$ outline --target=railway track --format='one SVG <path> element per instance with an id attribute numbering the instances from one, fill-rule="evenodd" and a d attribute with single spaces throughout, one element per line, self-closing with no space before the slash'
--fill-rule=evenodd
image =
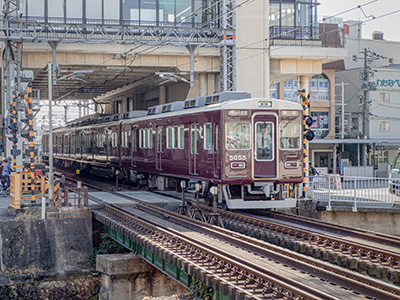
<path id="1" fill-rule="evenodd" d="M 147 249 L 158 253 L 162 251 L 169 254 L 169 259 L 176 259 L 181 261 L 181 267 L 185 270 L 194 269 L 206 276 L 215 286 L 224 287 L 227 293 L 232 292 L 242 295 L 237 299 L 359 299 L 363 297 L 367 299 L 400 299 L 400 291 L 398 287 L 313 259 L 292 251 L 285 249 L 211 225 L 207 224 L 158 208 L 139 203 L 131 210 L 105 204 L 103 208 L 98 210 L 93 210 L 95 218 L 121 233 L 140 243 Z"/>
<path id="2" fill-rule="evenodd" d="M 281 213 L 267 212 L 260 216 L 254 217 L 254 215 L 233 213 L 220 210 L 219 212 L 226 228 L 276 244 L 292 250 L 354 270 L 398 284 L 400 280 L 400 238 L 320 221 Z M 211 207 L 201 206 L 205 212 L 211 212 Z"/>
<path id="3" fill-rule="evenodd" d="M 363 273 L 397 283 L 399 278 L 398 265 L 400 249 L 400 239 L 381 234 L 373 233 L 305 218 L 285 214 L 268 212 L 265 216 L 252 216 L 223 211 L 219 210 L 221 217 L 227 229 L 233 230 L 253 237 L 252 243 L 262 240 L 263 246 L 274 244 L 293 250 L 285 254 L 299 252 L 313 257 L 309 263 L 316 264 L 315 258 L 319 258 L 318 263 L 324 263 L 320 259 Z M 111 193 L 130 200 L 138 201 L 133 197 L 116 192 Z M 210 212 L 210 208 L 206 206 L 201 207 L 206 212 Z M 387 246 L 391 250 L 385 250 L 378 246 Z M 99 186 L 88 186 L 99 190 Z M 140 207 L 149 207 L 147 204 Z M 109 192 L 106 188 L 101 190 Z M 326 264 L 322 268 L 327 269 Z M 313 232 L 310 228 L 315 228 Z M 378 270 L 382 274 L 377 274 Z M 164 210 L 163 214 L 168 213 Z"/>

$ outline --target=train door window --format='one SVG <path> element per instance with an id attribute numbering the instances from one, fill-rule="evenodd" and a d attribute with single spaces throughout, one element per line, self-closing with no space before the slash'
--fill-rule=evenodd
<path id="1" fill-rule="evenodd" d="M 200 152 L 198 151 L 199 149 L 198 145 L 199 141 L 199 125 L 195 123 L 191 124 L 191 153 L 193 154 L 197 154 Z"/>
<path id="2" fill-rule="evenodd" d="M 158 126 L 157 129 L 157 152 L 159 152 L 159 153 L 163 152 L 163 146 L 162 148 L 163 143 L 162 132 L 163 127 L 162 126 Z"/>
<path id="3" fill-rule="evenodd" d="M 172 148 L 173 134 L 173 128 L 171 127 L 167 127 L 166 130 L 167 140 L 166 147 L 167 149 L 171 149 Z"/>
<path id="4" fill-rule="evenodd" d="M 184 149 L 184 126 L 179 126 L 178 129 L 179 134 L 177 135 L 179 136 L 178 141 L 178 148 L 180 149 Z"/>
<path id="5" fill-rule="evenodd" d="M 274 141 L 273 130 L 273 123 L 271 122 L 257 122 L 256 125 L 256 133 L 255 137 L 256 149 L 257 149 L 256 154 L 256 159 L 259 160 L 272 160 L 273 158 L 273 145 Z"/>
<path id="6" fill-rule="evenodd" d="M 212 124 L 210 123 L 205 123 L 204 126 L 204 149 L 207 150 L 211 150 L 212 148 Z"/>
<path id="7" fill-rule="evenodd" d="M 250 131 L 250 122 L 226 122 L 226 150 L 249 150 L 251 142 Z"/>
<path id="8" fill-rule="evenodd" d="M 135 128 L 132 132 L 131 140 L 132 144 L 132 150 L 133 152 L 137 152 L 137 131 Z"/>
<path id="9" fill-rule="evenodd" d="M 219 125 L 216 125 L 215 134 L 215 149 L 218 150 L 219 148 Z"/>
<path id="10" fill-rule="evenodd" d="M 281 121 L 280 126 L 279 124 L 280 130 L 280 149 L 285 150 L 298 150 L 300 149 L 301 131 L 300 124 L 294 123 L 296 122 L 286 121 Z"/>

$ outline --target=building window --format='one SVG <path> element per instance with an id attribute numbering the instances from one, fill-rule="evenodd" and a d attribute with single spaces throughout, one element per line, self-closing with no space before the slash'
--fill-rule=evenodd
<path id="1" fill-rule="evenodd" d="M 319 74 L 321 75 L 316 75 L 312 77 L 310 83 L 310 87 L 311 95 L 310 100 L 319 101 L 329 101 L 329 79 L 323 74 Z"/>
<path id="2" fill-rule="evenodd" d="M 384 121 L 379 121 L 379 131 L 384 132 L 390 131 L 390 121 L 382 120 Z"/>
<path id="3" fill-rule="evenodd" d="M 297 97 L 296 93 L 298 89 L 298 81 L 296 80 L 291 80 L 289 81 L 285 81 L 284 84 L 284 98 L 285 100 L 296 101 L 298 100 L 298 95 Z"/>
<path id="4" fill-rule="evenodd" d="M 275 84 L 272 84 L 270 89 L 269 92 L 269 97 L 273 99 L 278 99 L 278 83 L 273 83 Z"/>
<path id="5" fill-rule="evenodd" d="M 313 120 L 313 124 L 312 124 L 311 128 L 317 138 L 323 138 L 327 136 L 329 132 L 329 112 L 311 112 L 311 116 Z"/>
<path id="6" fill-rule="evenodd" d="M 382 102 L 386 102 L 386 103 L 390 102 L 390 94 L 387 92 L 380 92 L 379 95 L 379 101 Z"/>
<path id="7" fill-rule="evenodd" d="M 378 158 L 378 162 L 380 163 L 384 163 L 388 164 L 389 162 L 389 156 L 388 151 L 377 151 Z"/>

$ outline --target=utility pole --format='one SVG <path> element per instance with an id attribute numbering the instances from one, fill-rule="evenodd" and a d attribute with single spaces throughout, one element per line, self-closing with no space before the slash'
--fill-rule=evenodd
<path id="1" fill-rule="evenodd" d="M 362 77 L 363 81 L 362 85 L 364 101 L 363 102 L 363 138 L 365 139 L 369 137 L 369 107 L 368 103 L 369 87 L 369 79 L 368 64 L 367 49 L 364 49 L 363 53 L 364 55 L 364 66 L 363 75 Z M 365 161 L 365 156 L 364 159 Z"/>

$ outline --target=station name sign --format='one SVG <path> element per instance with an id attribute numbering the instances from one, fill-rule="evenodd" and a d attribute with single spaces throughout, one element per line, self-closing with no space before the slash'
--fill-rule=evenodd
<path id="1" fill-rule="evenodd" d="M 377 82 L 377 87 L 400 87 L 400 80 L 398 79 L 394 80 L 392 79 L 386 80 L 388 79 L 378 79 Z"/>

